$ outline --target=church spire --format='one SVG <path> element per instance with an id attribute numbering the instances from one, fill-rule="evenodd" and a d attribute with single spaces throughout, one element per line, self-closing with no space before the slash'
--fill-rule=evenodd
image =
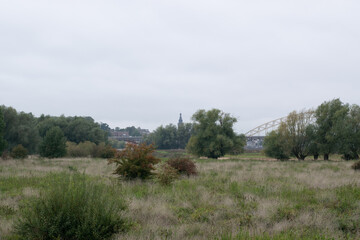
<path id="1" fill-rule="evenodd" d="M 178 128 L 180 125 L 184 125 L 183 124 L 182 114 L 180 112 L 180 115 L 178 123 Z"/>

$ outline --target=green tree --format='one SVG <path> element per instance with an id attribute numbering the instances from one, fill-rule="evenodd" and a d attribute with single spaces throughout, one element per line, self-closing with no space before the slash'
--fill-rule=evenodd
<path id="1" fill-rule="evenodd" d="M 266 156 L 278 159 L 282 161 L 284 160 L 288 160 L 290 158 L 291 150 L 290 152 L 290 147 L 283 133 L 285 127 L 284 123 L 282 124 L 281 124 L 278 130 L 271 131 L 264 139 L 264 143 L 263 144 L 264 148 L 264 152 Z"/>
<path id="2" fill-rule="evenodd" d="M 129 136 L 141 136 L 140 131 L 134 126 L 129 127 L 125 128 L 125 129 L 129 134 Z"/>
<path id="3" fill-rule="evenodd" d="M 317 141 L 317 128 L 315 124 L 309 124 L 306 129 L 306 134 L 308 137 L 310 142 L 309 145 L 309 154 L 313 155 L 315 161 L 316 160 L 318 159 L 320 150 L 319 149 L 319 145 Z"/>
<path id="4" fill-rule="evenodd" d="M 107 135 L 105 131 L 101 130 L 99 124 L 95 123 L 94 120 L 90 117 L 70 117 L 72 118 L 68 118 L 68 124 L 64 131 L 65 136 L 66 136 L 69 141 L 78 143 L 86 141 L 90 141 L 95 143 L 98 144 L 101 142 L 107 141 Z"/>
<path id="5" fill-rule="evenodd" d="M 347 160 L 356 159 L 360 159 L 358 154 L 360 146 L 360 107 L 357 105 L 350 105 L 348 114 L 343 118 L 339 119 L 336 123 L 334 127 L 336 133 L 338 137 L 338 153 L 342 154 L 344 159 Z"/>
<path id="6" fill-rule="evenodd" d="M 67 118 L 63 115 L 59 116 L 61 117 L 49 116 L 41 115 L 39 119 L 38 117 L 38 121 L 37 125 L 39 133 L 42 138 L 45 137 L 47 131 L 51 128 L 56 126 L 60 127 L 63 132 L 65 132 L 65 130 L 67 127 L 69 123 L 69 118 Z"/>
<path id="7" fill-rule="evenodd" d="M 182 124 L 177 127 L 175 125 L 171 124 L 164 126 L 159 127 L 153 132 L 144 137 L 144 141 L 149 144 L 154 143 L 158 149 L 185 149 L 186 146 L 190 138 L 193 131 L 192 124 L 187 122 L 186 124 Z"/>
<path id="8" fill-rule="evenodd" d="M 60 128 L 61 127 L 52 127 L 52 128 L 48 130 L 46 134 L 40 147 L 40 155 L 44 157 L 54 158 L 66 156 L 66 139 L 63 132 Z"/>
<path id="9" fill-rule="evenodd" d="M 233 129 L 233 126 L 237 119 L 217 109 L 213 109 L 208 111 L 203 110 L 199 110 L 191 117 L 194 122 L 194 133 L 191 137 L 187 145 L 187 148 L 189 152 L 198 156 L 204 156 L 212 158 L 217 158 L 223 156 L 228 153 L 235 149 L 240 148 L 245 144 L 239 140 L 242 138 L 236 134 Z"/>
<path id="10" fill-rule="evenodd" d="M 299 160 L 304 160 L 306 156 L 310 155 L 311 147 L 311 139 L 309 135 L 308 126 L 310 125 L 313 112 L 311 111 L 304 111 L 300 112 L 292 111 L 287 117 L 286 121 L 283 126 L 284 128 L 282 132 L 291 150 L 292 155 L 293 155 Z"/>
<path id="11" fill-rule="evenodd" d="M 158 149 L 173 149 L 178 148 L 177 139 L 177 129 L 175 125 L 171 124 L 166 126 L 165 127 L 161 126 L 156 129 L 154 133 L 153 140 L 155 144 Z"/>
<path id="12" fill-rule="evenodd" d="M 317 142 L 319 147 L 320 153 L 324 155 L 324 160 L 328 160 L 330 154 L 334 153 L 338 150 L 340 138 L 339 132 L 337 130 L 335 126 L 346 117 L 349 111 L 349 107 L 347 104 L 343 104 L 339 99 L 334 99 L 334 100 L 322 103 L 316 110 L 315 114 L 316 118 L 317 132 Z"/>
<path id="13" fill-rule="evenodd" d="M 16 146 L 20 144 L 30 151 L 30 153 L 36 152 L 40 141 L 38 130 L 36 126 L 36 118 L 30 113 L 26 113 L 22 112 L 18 113 L 14 108 L 10 107 L 1 106 L 0 108 L 2 109 L 5 123 L 4 138 L 6 140 L 9 150 Z"/>
<path id="14" fill-rule="evenodd" d="M 3 151 L 6 147 L 7 144 L 4 138 L 5 124 L 3 112 L 2 108 L 0 108 L 0 155 L 1 155 Z"/>
<path id="15" fill-rule="evenodd" d="M 180 124 L 177 129 L 177 148 L 181 149 L 185 149 L 186 146 L 193 132 L 193 127 L 192 123 L 182 123 L 184 124 Z"/>

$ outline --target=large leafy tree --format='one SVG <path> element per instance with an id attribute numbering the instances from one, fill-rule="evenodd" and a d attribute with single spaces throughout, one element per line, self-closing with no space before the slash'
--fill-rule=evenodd
<path id="1" fill-rule="evenodd" d="M 287 142 L 290 148 L 291 152 L 297 159 L 302 160 L 311 153 L 312 141 L 310 133 L 308 128 L 310 124 L 313 113 L 312 111 L 304 111 L 300 112 L 292 111 L 287 117 L 286 121 L 283 126 L 284 127 L 283 131 L 280 131 Z"/>
<path id="2" fill-rule="evenodd" d="M 227 153 L 242 149 L 245 143 L 241 140 L 243 139 L 234 132 L 233 127 L 234 123 L 238 120 L 235 118 L 230 116 L 230 114 L 222 112 L 223 111 L 217 109 L 213 109 L 208 111 L 203 110 L 199 110 L 191 117 L 194 122 L 194 133 L 191 137 L 188 143 L 187 148 L 191 153 L 200 156 L 204 156 L 212 158 L 217 158 L 223 156 Z"/>
<path id="3" fill-rule="evenodd" d="M 315 132 L 312 124 L 311 126 L 313 111 L 303 111 L 299 112 L 293 111 L 287 117 L 285 121 L 281 123 L 279 127 L 276 131 L 272 131 L 270 134 L 265 137 L 264 144 L 264 150 L 266 155 L 272 157 L 282 160 L 289 159 L 290 156 L 295 156 L 299 160 L 303 160 L 310 154 L 316 155 L 317 151 L 316 144 L 314 140 Z"/>
<path id="4" fill-rule="evenodd" d="M 149 144 L 153 143 L 158 149 L 184 149 L 190 138 L 192 133 L 192 124 L 190 123 L 185 123 L 187 124 L 182 124 L 177 127 L 175 125 L 171 124 L 165 126 L 161 126 L 157 128 L 154 132 L 150 134 L 145 137 L 145 142 Z"/>
<path id="5" fill-rule="evenodd" d="M 173 149 L 177 148 L 177 129 L 175 125 L 171 124 L 164 127 L 162 126 L 159 127 L 155 130 L 153 139 L 155 144 L 156 144 L 157 148 L 162 149 Z"/>
<path id="6" fill-rule="evenodd" d="M 100 125 L 94 121 L 91 117 L 67 117 L 63 116 L 57 117 L 45 116 L 41 116 L 38 120 L 38 126 L 39 132 L 41 137 L 44 137 L 47 131 L 53 127 L 58 126 L 62 130 L 69 141 L 77 143 L 88 141 L 94 142 L 94 143 L 98 144 L 107 140 L 107 132 L 101 129 Z"/>
<path id="7" fill-rule="evenodd" d="M 285 123 L 282 123 L 278 129 L 270 132 L 265 138 L 263 143 L 264 147 L 264 152 L 266 156 L 278 159 L 282 161 L 287 160 L 290 158 L 291 152 L 291 148 L 288 141 L 286 139 L 284 135 L 285 127 L 286 129 Z"/>
<path id="8" fill-rule="evenodd" d="M 309 124 L 306 129 L 306 134 L 309 140 L 309 154 L 313 155 L 315 161 L 316 160 L 318 159 L 320 150 L 319 149 L 319 145 L 317 141 L 317 127 L 316 125 L 312 123 L 313 124 Z"/>
<path id="9" fill-rule="evenodd" d="M 179 124 L 177 131 L 177 144 L 178 144 L 177 148 L 181 149 L 185 149 L 186 146 L 193 132 L 193 125 L 194 124 L 190 123 Z"/>
<path id="10" fill-rule="evenodd" d="M 65 156 L 66 152 L 66 139 L 63 132 L 60 128 L 60 127 L 55 126 L 48 130 L 46 134 L 40 147 L 40 155 L 44 157 L 52 158 L 56 158 Z"/>
<path id="11" fill-rule="evenodd" d="M 26 113 L 22 112 L 18 113 L 14 108 L 10 107 L 1 106 L 3 113 L 5 125 L 4 132 L 4 138 L 7 142 L 10 149 L 20 144 L 26 148 L 30 153 L 36 152 L 40 139 L 38 131 L 36 127 L 36 118 L 30 113 Z"/>
<path id="12" fill-rule="evenodd" d="M 347 160 L 356 159 L 360 159 L 358 154 L 360 149 L 360 107 L 357 105 L 350 105 L 348 113 L 344 118 L 339 119 L 336 123 L 334 127 L 334 131 L 338 137 L 338 153 L 342 154 L 344 159 Z"/>
<path id="13" fill-rule="evenodd" d="M 68 119 L 69 122 L 67 126 L 64 131 L 65 134 L 69 141 L 78 143 L 86 141 L 90 141 L 95 143 L 98 144 L 102 142 L 106 141 L 106 132 L 102 130 L 101 129 L 99 125 L 100 124 L 95 123 L 93 119 L 89 117 L 73 117 Z"/>
<path id="14" fill-rule="evenodd" d="M 316 133 L 317 138 L 317 142 L 319 147 L 320 153 L 324 155 L 324 160 L 328 160 L 330 154 L 335 153 L 338 149 L 341 136 L 338 131 L 336 127 L 348 114 L 349 110 L 349 106 L 347 104 L 343 104 L 339 99 L 334 99 L 334 100 L 322 103 L 316 110 L 315 114 L 316 118 L 317 134 Z"/>
<path id="15" fill-rule="evenodd" d="M 37 125 L 39 133 L 42 138 L 45 137 L 47 131 L 53 127 L 58 126 L 64 132 L 69 123 L 69 118 L 67 118 L 63 115 L 62 115 L 59 117 L 52 116 L 46 115 L 48 116 L 42 115 L 38 118 L 38 123 Z"/>

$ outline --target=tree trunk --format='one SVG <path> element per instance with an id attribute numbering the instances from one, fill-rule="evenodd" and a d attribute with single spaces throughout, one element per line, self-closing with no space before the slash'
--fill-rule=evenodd
<path id="1" fill-rule="evenodd" d="M 330 154 L 326 153 L 324 155 L 324 160 L 329 160 L 329 155 Z"/>
<path id="2" fill-rule="evenodd" d="M 318 160 L 319 154 L 317 153 L 315 154 L 314 155 L 314 160 Z"/>
<path id="3" fill-rule="evenodd" d="M 306 155 L 301 154 L 297 154 L 296 156 L 298 160 L 305 160 L 306 156 Z"/>

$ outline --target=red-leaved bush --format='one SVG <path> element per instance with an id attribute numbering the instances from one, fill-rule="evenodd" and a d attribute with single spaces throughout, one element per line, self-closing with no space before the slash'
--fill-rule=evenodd
<path id="1" fill-rule="evenodd" d="M 131 144 L 127 144 L 124 150 L 121 151 L 116 154 L 115 157 L 109 160 L 109 164 L 114 163 L 116 164 L 116 168 L 114 174 L 121 175 L 119 176 L 128 179 L 136 179 L 134 178 L 146 179 L 152 175 L 151 171 L 155 169 L 153 166 L 161 160 L 152 155 L 155 150 L 154 145 L 139 144 L 141 145 Z"/>
<path id="2" fill-rule="evenodd" d="M 185 174 L 188 176 L 193 175 L 197 175 L 196 165 L 195 164 L 191 159 L 184 157 L 176 157 L 168 160 L 167 163 L 168 164 L 175 169 L 181 174 Z"/>

